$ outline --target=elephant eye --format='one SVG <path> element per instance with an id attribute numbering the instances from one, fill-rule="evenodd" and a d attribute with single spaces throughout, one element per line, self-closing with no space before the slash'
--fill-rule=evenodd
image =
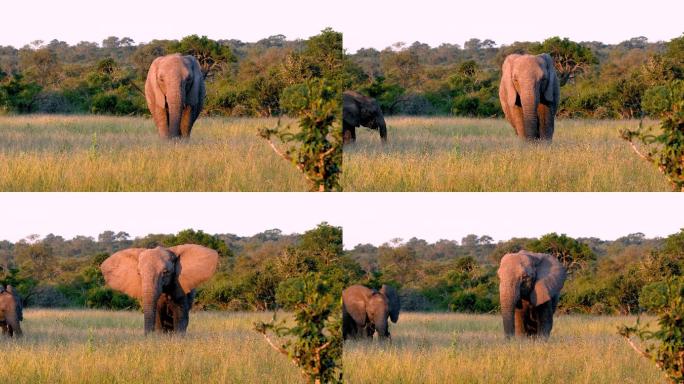
<path id="1" fill-rule="evenodd" d="M 161 272 L 165 275 L 169 274 L 169 270 L 165 268 L 165 269 Z"/>

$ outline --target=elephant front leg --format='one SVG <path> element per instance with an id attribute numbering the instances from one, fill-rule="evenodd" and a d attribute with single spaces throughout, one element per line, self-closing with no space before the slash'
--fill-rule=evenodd
<path id="1" fill-rule="evenodd" d="M 186 138 L 190 136 L 191 129 L 194 122 L 192 107 L 188 105 L 186 105 L 183 110 L 181 118 L 180 129 L 180 133 L 182 138 Z"/>
<path id="2" fill-rule="evenodd" d="M 155 107 L 152 112 L 152 116 L 158 131 L 159 135 L 164 138 L 169 138 L 168 115 L 168 109 L 164 108 Z"/>
<path id="3" fill-rule="evenodd" d="M 525 319 L 525 313 L 526 309 L 522 308 L 516 308 L 515 311 L 514 316 L 515 336 L 517 337 L 521 337 L 526 334 L 525 331 L 525 325 L 524 327 Z"/>
<path id="4" fill-rule="evenodd" d="M 509 112 L 506 116 L 508 121 L 512 125 L 517 136 L 522 138 L 526 137 L 525 131 L 524 120 L 522 110 L 522 108 L 516 105 L 509 107 Z"/>
<path id="5" fill-rule="evenodd" d="M 540 139 L 551 141 L 553 136 L 554 130 L 554 118 L 552 108 L 547 105 L 540 103 L 538 107 L 539 124 L 540 132 Z"/>
<path id="6" fill-rule="evenodd" d="M 540 337 L 547 338 L 549 337 L 553 326 L 553 309 L 550 301 L 536 308 L 535 307 L 536 316 L 538 320 L 538 334 Z"/>

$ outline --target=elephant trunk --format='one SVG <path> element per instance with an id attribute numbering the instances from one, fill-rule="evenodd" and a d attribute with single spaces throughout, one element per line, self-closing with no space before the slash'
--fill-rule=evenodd
<path id="1" fill-rule="evenodd" d="M 524 136 L 527 139 L 539 139 L 539 122 L 538 115 L 539 93 L 539 84 L 534 83 L 530 84 L 521 85 L 522 89 L 528 90 L 520 95 L 521 99 L 520 100 L 522 105 Z"/>
<path id="2" fill-rule="evenodd" d="M 515 282 L 509 282 L 502 280 L 500 284 L 500 303 L 504 329 L 504 333 L 507 338 L 515 335 L 515 323 L 514 318 L 515 308 L 519 298 L 519 294 L 520 290 L 519 285 Z"/>
<path id="3" fill-rule="evenodd" d="M 156 278 L 153 278 L 148 281 L 143 282 L 142 299 L 144 318 L 144 333 L 146 335 L 154 330 L 157 316 L 157 305 L 160 295 L 160 290 L 158 286 Z"/>
<path id="4" fill-rule="evenodd" d="M 384 119 L 385 118 L 381 116 L 380 115 L 378 124 L 380 136 L 383 143 L 387 143 L 387 130 L 386 123 Z"/>
<path id="5" fill-rule="evenodd" d="M 5 320 L 7 324 L 10 328 L 10 335 L 17 337 L 22 337 L 23 333 L 20 326 L 19 312 L 18 312 L 16 307 L 11 309 L 5 315 Z M 19 304 L 15 304 L 15 306 L 17 305 Z"/>
<path id="6" fill-rule="evenodd" d="M 377 316 L 374 322 L 375 330 L 377 331 L 379 340 L 387 340 L 390 336 L 389 330 L 388 315 L 386 314 L 383 316 Z"/>
<path id="7" fill-rule="evenodd" d="M 175 138 L 180 137 L 181 133 L 180 129 L 183 110 L 185 105 L 184 94 L 184 87 L 181 80 L 178 80 L 178 84 L 169 84 L 167 91 L 166 97 L 168 116 L 169 138 Z"/>

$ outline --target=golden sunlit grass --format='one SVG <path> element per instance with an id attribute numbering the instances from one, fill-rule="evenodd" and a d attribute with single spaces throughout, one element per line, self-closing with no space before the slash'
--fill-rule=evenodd
<path id="1" fill-rule="evenodd" d="M 618 324 L 634 324 L 634 317 L 556 316 L 552 337 L 546 342 L 523 340 L 504 340 L 500 316 L 490 315 L 402 313 L 398 323 L 391 326 L 392 344 L 380 345 L 376 342 L 345 342 L 344 350 L 345 379 L 350 383 L 584 383 L 664 383 L 664 377 L 653 363 L 637 355 L 617 333 Z"/>
<path id="2" fill-rule="evenodd" d="M 152 119 L 139 117 L 28 115 L 30 116 L 0 116 L 0 191 L 307 191 L 309 186 L 297 169 L 277 156 L 265 141 L 256 135 L 259 128 L 274 126 L 278 120 L 263 118 L 200 118 L 193 128 L 191 139 L 188 143 L 172 143 L 159 140 Z"/>
<path id="3" fill-rule="evenodd" d="M 376 131 L 361 128 L 357 129 L 357 143 L 344 147 L 343 174 L 342 185 L 346 191 L 670 191 L 671 187 L 655 166 L 646 162 L 633 153 L 628 144 L 618 136 L 618 129 L 637 126 L 639 121 L 558 120 L 552 145 L 529 144 L 519 140 L 508 123 L 502 119 L 482 119 L 423 117 L 388 118 L 388 143 L 383 146 Z"/>
<path id="4" fill-rule="evenodd" d="M 297 368 L 286 358 L 275 351 L 264 341 L 262 336 L 252 330 L 254 321 L 267 321 L 271 315 L 267 313 L 250 313 L 204 312 L 192 313 L 187 334 L 183 337 L 162 335 L 143 336 L 143 313 L 84 310 L 30 310 L 25 310 L 22 325 L 25 334 L 22 339 L 2 339 L 2 363 L 0 367 L 0 382 L 8 383 L 296 383 L 302 380 Z"/>

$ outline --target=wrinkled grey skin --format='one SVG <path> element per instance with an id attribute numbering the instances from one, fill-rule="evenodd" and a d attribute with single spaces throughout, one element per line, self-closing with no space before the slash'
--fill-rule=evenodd
<path id="1" fill-rule="evenodd" d="M 506 118 L 513 127 L 517 135 L 528 140 L 544 140 L 551 141 L 554 133 L 554 121 L 560 98 L 560 87 L 558 78 L 555 71 L 553 60 L 548 54 L 535 55 L 526 55 L 512 54 L 507 56 L 502 66 L 502 75 L 499 92 L 501 105 Z"/>
<path id="2" fill-rule="evenodd" d="M 380 107 L 376 100 L 354 91 L 347 91 L 343 93 L 343 139 L 345 144 L 356 141 L 356 127 L 363 126 L 372 129 L 378 129 L 383 142 L 387 142 L 387 127 Z"/>
<path id="3" fill-rule="evenodd" d="M 393 323 L 397 323 L 400 309 L 400 303 L 398 295 L 396 291 L 393 287 L 387 285 L 383 285 L 380 291 L 373 290 L 361 285 L 354 285 L 345 289 L 342 294 L 343 304 L 343 338 L 368 338 L 372 339 L 376 330 L 381 341 L 390 338 L 388 316 Z"/>
<path id="4" fill-rule="evenodd" d="M 148 107 L 151 113 L 159 134 L 163 138 L 189 138 L 192 127 L 202 109 L 205 96 L 205 89 L 204 78 L 197 60 L 191 56 L 183 56 L 179 54 L 173 54 L 156 58 L 150 66 L 145 85 L 145 95 Z"/>
<path id="5" fill-rule="evenodd" d="M 506 337 L 517 336 L 527 336 L 548 338 L 551 332 L 553 324 L 553 315 L 557 307 L 562 287 L 566 278 L 566 270 L 556 257 L 547 254 L 537 253 L 522 250 L 516 253 L 510 253 L 503 256 L 497 273 L 500 280 L 500 301 L 504 330 Z"/>
<path id="6" fill-rule="evenodd" d="M 218 253 L 212 249 L 194 244 L 185 244 L 167 248 L 157 247 L 153 249 L 131 248 L 114 253 L 100 265 L 107 285 L 141 301 L 144 314 L 144 330 L 146 335 L 153 330 L 167 332 L 186 332 L 189 320 L 189 314 L 195 294 L 194 288 L 211 277 L 215 272 L 218 262 Z"/>
<path id="7" fill-rule="evenodd" d="M 22 337 L 23 333 L 19 322 L 23 320 L 23 308 L 21 303 L 21 299 L 15 290 L 10 284 L 5 288 L 0 285 L 0 326 L 3 335 L 11 337 L 13 336 Z"/>

